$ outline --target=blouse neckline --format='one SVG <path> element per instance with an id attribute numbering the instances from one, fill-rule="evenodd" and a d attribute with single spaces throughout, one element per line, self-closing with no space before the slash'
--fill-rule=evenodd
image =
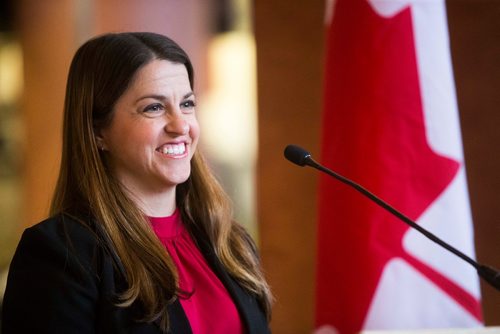
<path id="1" fill-rule="evenodd" d="M 180 216 L 180 212 L 177 207 L 172 215 L 163 217 L 148 217 L 149 220 L 153 229 L 158 236 L 162 238 L 174 238 L 180 235 L 184 228 L 183 227 L 182 222 Z"/>

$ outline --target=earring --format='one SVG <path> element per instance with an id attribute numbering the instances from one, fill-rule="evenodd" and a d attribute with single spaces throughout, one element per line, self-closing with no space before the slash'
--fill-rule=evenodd
<path id="1" fill-rule="evenodd" d="M 94 137 L 97 148 L 100 151 L 104 151 L 105 149 L 104 141 L 102 137 L 100 136 L 96 136 Z"/>

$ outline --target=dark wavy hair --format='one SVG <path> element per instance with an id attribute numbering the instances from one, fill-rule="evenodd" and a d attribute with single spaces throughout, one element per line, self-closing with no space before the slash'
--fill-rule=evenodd
<path id="1" fill-rule="evenodd" d="M 77 50 L 70 67 L 65 100 L 63 130 L 63 146 L 60 173 L 51 206 L 51 215 L 63 213 L 82 218 L 82 213 L 90 213 L 99 224 L 110 247 L 120 260 L 125 270 L 128 287 L 121 295 L 117 305 L 127 307 L 135 303 L 140 303 L 143 314 L 139 321 L 158 321 L 165 332 L 169 325 L 167 306 L 179 297 L 179 280 L 175 266 L 151 228 L 144 214 L 126 192 L 109 167 L 106 151 L 99 151 L 96 137 L 100 130 L 108 126 L 113 118 L 114 105 L 130 84 L 138 70 L 156 58 L 182 64 L 186 67 L 192 89 L 194 84 L 193 68 L 188 56 L 174 41 L 162 35 L 143 32 L 106 34 L 89 40 Z M 228 272 L 245 288 L 257 297 L 269 318 L 271 296 L 270 291 L 262 272 L 254 243 L 243 228 L 233 221 L 231 203 L 199 152 L 195 152 L 191 162 L 191 174 L 187 181 L 177 187 L 177 204 L 188 230 L 199 229 L 205 235 Z"/>

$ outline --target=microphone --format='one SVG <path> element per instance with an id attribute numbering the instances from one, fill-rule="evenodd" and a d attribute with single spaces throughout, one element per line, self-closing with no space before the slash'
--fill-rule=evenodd
<path id="1" fill-rule="evenodd" d="M 295 145 L 288 145 L 284 151 L 285 158 L 293 163 L 302 167 L 309 166 L 325 173 L 350 186 L 392 214 L 405 223 L 425 236 L 429 239 L 457 256 L 475 268 L 479 276 L 493 287 L 500 291 L 500 272 L 495 268 L 479 263 L 425 229 L 380 198 L 375 195 L 359 184 L 323 166 L 315 161 L 307 150 Z"/>

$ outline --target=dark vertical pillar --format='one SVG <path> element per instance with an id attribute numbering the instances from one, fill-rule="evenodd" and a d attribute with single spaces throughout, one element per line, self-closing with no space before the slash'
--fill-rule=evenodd
<path id="1" fill-rule="evenodd" d="M 261 251 L 267 276 L 277 298 L 273 315 L 272 328 L 275 333 L 312 333 L 315 248 L 316 200 L 317 173 L 293 165 L 283 159 L 283 149 L 287 143 L 299 144 L 319 154 L 320 124 L 322 97 L 323 43 L 324 31 L 324 1 L 318 0 L 303 2 L 257 0 L 255 4 L 255 32 L 257 47 L 259 150 L 257 178 L 258 194 L 258 216 Z"/>
<path id="2" fill-rule="evenodd" d="M 500 1 L 452 0 L 447 2 L 448 17 L 455 77 L 460 114 L 470 197 L 475 228 L 475 238 L 478 261 L 500 268 L 500 151 L 498 146 L 500 142 L 500 20 Z M 500 292 L 483 283 L 482 288 L 484 317 L 487 326 L 500 325 Z"/>

